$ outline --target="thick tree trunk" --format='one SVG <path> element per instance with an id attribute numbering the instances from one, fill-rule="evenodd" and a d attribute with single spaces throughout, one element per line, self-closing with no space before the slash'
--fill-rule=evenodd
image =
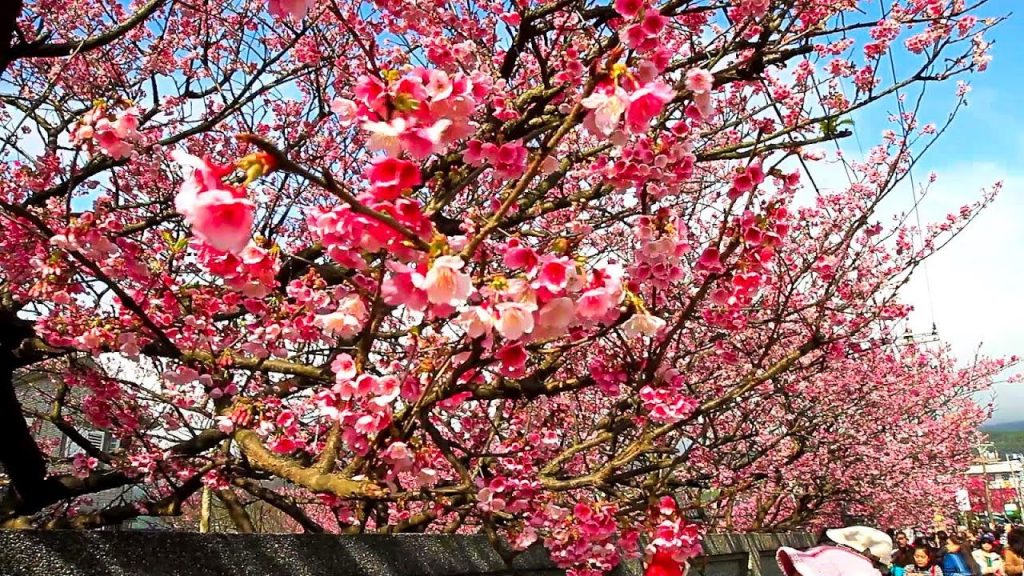
<path id="1" fill-rule="evenodd" d="M 22 9 L 23 4 L 22 0 L 5 0 L 0 3 L 0 74 L 2 74 L 11 60 L 11 52 L 17 20 Z"/>
<path id="2" fill-rule="evenodd" d="M 14 311 L 0 308 L 0 439 L 0 462 L 6 470 L 17 498 L 24 506 L 31 507 L 40 500 L 48 489 L 44 481 L 47 472 L 44 458 L 33 438 L 22 412 L 14 386 L 14 371 L 23 364 L 18 352 L 24 342 L 34 335 L 30 323 L 17 317 Z"/>

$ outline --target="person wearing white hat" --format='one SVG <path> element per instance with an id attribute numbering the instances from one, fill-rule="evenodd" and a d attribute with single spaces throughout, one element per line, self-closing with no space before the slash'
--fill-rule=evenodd
<path id="1" fill-rule="evenodd" d="M 890 536 L 884 532 L 867 526 L 853 526 L 849 527 L 827 530 L 826 537 L 837 544 L 851 549 L 876 561 L 885 566 L 890 566 L 893 550 L 893 542 Z"/>

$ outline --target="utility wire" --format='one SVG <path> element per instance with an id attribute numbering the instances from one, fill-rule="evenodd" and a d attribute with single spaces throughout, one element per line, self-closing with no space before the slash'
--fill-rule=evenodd
<path id="1" fill-rule="evenodd" d="M 908 169 L 908 174 L 911 191 L 914 202 L 912 208 L 914 213 L 922 249 L 924 248 L 924 235 L 918 206 L 919 202 L 917 194 L 917 189 L 913 172 L 915 161 L 908 145 L 908 150 L 911 154 L 911 160 Z M 924 277 L 933 335 L 937 333 L 937 328 L 935 318 L 935 309 L 930 280 L 927 258 L 922 261 L 922 271 Z M 888 57 L 901 123 L 905 122 L 905 109 L 900 91 L 892 49 L 888 53 Z M 883 18 L 885 15 L 885 8 L 882 0 L 878 0 Z M 904 136 L 909 139 L 909 133 Z"/>

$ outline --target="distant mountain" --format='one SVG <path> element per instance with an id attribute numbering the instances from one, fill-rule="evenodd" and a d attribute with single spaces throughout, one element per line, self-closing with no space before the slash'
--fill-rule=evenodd
<path id="1" fill-rule="evenodd" d="M 1001 432 L 1020 431 L 1024 431 L 1024 421 L 1009 421 L 1005 422 L 989 423 L 984 425 L 980 428 L 982 432 Z"/>
<path id="2" fill-rule="evenodd" d="M 1024 454 L 1024 430 L 986 430 L 985 433 L 988 437 L 990 442 L 994 445 L 995 450 L 1001 455 L 1006 456 L 1013 454 Z"/>

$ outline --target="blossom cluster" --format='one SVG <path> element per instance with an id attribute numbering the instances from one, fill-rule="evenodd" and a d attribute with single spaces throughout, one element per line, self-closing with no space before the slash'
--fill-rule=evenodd
<path id="1" fill-rule="evenodd" d="M 99 151 L 116 160 L 128 157 L 132 154 L 135 144 L 142 138 L 138 131 L 140 110 L 135 106 L 115 109 L 101 102 L 83 115 L 71 131 L 71 139 L 74 144 L 94 153 Z"/>

